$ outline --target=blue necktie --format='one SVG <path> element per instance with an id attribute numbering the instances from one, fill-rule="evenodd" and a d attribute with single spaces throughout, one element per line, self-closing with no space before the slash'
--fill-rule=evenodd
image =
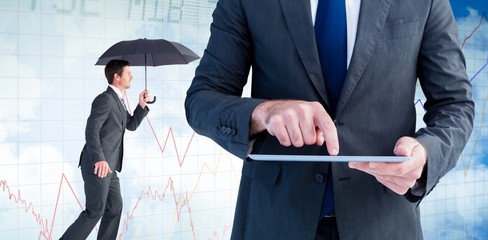
<path id="1" fill-rule="evenodd" d="M 335 112 L 338 100 L 341 93 L 347 70 L 347 29 L 345 4 L 345 0 L 319 0 L 317 10 L 315 24 L 315 33 L 319 56 L 329 102 L 331 110 L 331 115 Z M 326 186 L 320 217 L 333 213 L 334 207 L 334 203 L 332 179 L 332 172 L 330 166 L 327 175 Z"/>
<path id="2" fill-rule="evenodd" d="M 322 70 L 324 76 L 327 94 L 331 109 L 335 111 L 339 97 L 341 93 L 347 70 L 347 30 L 346 21 L 345 0 L 319 0 L 316 16 L 315 25 L 315 31 L 316 39 Z"/>

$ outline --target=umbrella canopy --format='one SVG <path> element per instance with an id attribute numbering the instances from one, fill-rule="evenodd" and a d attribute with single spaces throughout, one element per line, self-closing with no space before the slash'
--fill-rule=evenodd
<path id="1" fill-rule="evenodd" d="M 136 39 L 138 40 L 121 41 L 115 44 L 103 53 L 99 58 L 95 65 L 106 65 L 110 60 L 115 59 L 125 60 L 129 61 L 132 66 L 155 66 L 179 64 L 186 64 L 200 58 L 200 57 L 186 47 L 179 43 L 169 41 L 162 39 Z"/>
<path id="2" fill-rule="evenodd" d="M 186 64 L 200 58 L 200 57 L 186 47 L 179 43 L 169 41 L 162 39 L 147 39 L 140 39 L 125 41 L 121 41 L 115 44 L 105 51 L 99 58 L 95 65 L 106 65 L 109 61 L 114 59 L 125 60 L 129 62 L 131 66 L 145 66 L 145 87 L 147 90 L 147 66 L 159 66 L 163 65 Z M 147 103 L 154 103 L 156 98 L 154 96 L 154 100 Z"/>

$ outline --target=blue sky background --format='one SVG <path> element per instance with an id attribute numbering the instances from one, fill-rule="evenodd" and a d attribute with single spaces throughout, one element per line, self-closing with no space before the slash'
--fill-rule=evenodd
<path id="1" fill-rule="evenodd" d="M 450 1 L 455 17 L 458 18 L 464 18 L 469 16 L 470 15 L 467 7 L 475 9 L 481 13 L 486 10 L 487 5 L 487 1 L 485 0 L 452 0 Z"/>

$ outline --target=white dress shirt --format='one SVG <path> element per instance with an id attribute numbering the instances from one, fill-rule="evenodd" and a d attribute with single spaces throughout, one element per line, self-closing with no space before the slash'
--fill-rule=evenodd
<path id="1" fill-rule="evenodd" d="M 361 0 L 345 0 L 346 11 L 347 25 L 347 67 L 348 69 L 355 43 L 357 29 L 359 14 L 360 10 Z M 319 0 L 310 0 L 312 20 L 315 25 L 316 12 Z M 336 1 L 338 0 L 331 0 Z"/>
<path id="2" fill-rule="evenodd" d="M 119 99 L 123 99 L 123 95 L 121 91 L 116 87 L 110 84 L 109 85 L 116 93 L 118 95 Z"/>

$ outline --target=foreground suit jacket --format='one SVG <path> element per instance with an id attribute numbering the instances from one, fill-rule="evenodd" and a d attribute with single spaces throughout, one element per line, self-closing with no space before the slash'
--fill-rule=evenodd
<path id="1" fill-rule="evenodd" d="M 80 159 L 80 164 L 89 164 L 86 169 L 93 169 L 95 163 L 102 160 L 106 160 L 111 170 L 116 170 L 120 172 L 122 168 L 123 148 L 123 142 L 125 129 L 133 131 L 138 127 L 148 112 L 148 108 L 143 109 L 138 104 L 134 112 L 133 116 L 124 108 L 117 94 L 111 87 L 107 87 L 107 90 L 96 97 L 93 102 L 90 115 L 88 118 L 85 133 L 86 143 L 83 149 Z"/>
<path id="2" fill-rule="evenodd" d="M 336 112 L 330 112 L 314 36 L 309 0 L 220 0 L 214 12 L 210 39 L 191 86 L 187 93 L 186 106 L 188 122 L 198 133 L 207 136 L 238 157 L 245 159 L 249 149 L 249 122 L 253 108 L 266 99 L 296 99 L 321 102 L 334 118 L 339 135 L 340 155 L 393 155 L 394 144 L 401 136 L 413 136 L 428 150 L 428 163 L 424 173 L 427 193 L 431 191 L 440 178 L 453 168 L 472 130 L 474 106 L 471 96 L 471 86 L 465 72 L 465 62 L 457 41 L 457 30 L 448 0 L 362 0 L 355 47 Z M 244 162 L 231 239 L 313 239 L 317 228 L 327 173 L 328 163 L 257 162 L 246 158 Z M 332 163 L 335 206 L 340 239 L 423 239 L 418 202 L 412 202 L 386 188 L 368 174 L 348 168 L 347 163 Z M 252 150 L 256 153 L 302 154 L 327 154 L 325 147 L 308 146 L 299 149 L 282 147 L 274 137 L 264 134 L 257 138 Z M 416 114 L 414 100 L 417 77 L 427 98 L 425 120 L 427 126 L 415 132 Z M 251 98 L 241 98 L 242 91 L 252 65 L 252 87 Z"/>

